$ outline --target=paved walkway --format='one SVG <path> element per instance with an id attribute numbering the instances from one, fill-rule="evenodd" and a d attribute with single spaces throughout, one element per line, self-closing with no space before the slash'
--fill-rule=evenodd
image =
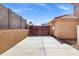
<path id="1" fill-rule="evenodd" d="M 65 44 L 62 44 L 59 42 L 54 38 L 50 36 L 38 36 L 36 37 L 28 37 L 26 38 L 15 46 L 4 53 L 3 52 L 2 56 L 6 56 L 4 55 L 9 56 L 68 56 L 66 55 L 70 56 L 74 56 L 79 55 L 79 51 L 68 45 L 64 43 Z"/>

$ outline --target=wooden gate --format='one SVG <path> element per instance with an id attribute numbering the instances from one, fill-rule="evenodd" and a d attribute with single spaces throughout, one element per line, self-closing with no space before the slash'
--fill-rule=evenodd
<path id="1" fill-rule="evenodd" d="M 29 35 L 34 35 L 39 36 L 46 35 L 50 35 L 50 26 L 30 26 L 29 31 Z"/>

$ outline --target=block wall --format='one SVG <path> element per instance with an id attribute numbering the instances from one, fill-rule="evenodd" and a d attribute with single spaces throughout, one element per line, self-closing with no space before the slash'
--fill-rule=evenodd
<path id="1" fill-rule="evenodd" d="M 8 29 L 8 9 L 1 5 L 0 6 L 0 29 Z"/>
<path id="2" fill-rule="evenodd" d="M 10 10 L 9 11 L 9 28 L 12 29 L 20 29 L 21 27 L 21 21 L 20 16 L 19 16 Z"/>
<path id="3" fill-rule="evenodd" d="M 21 41 L 28 36 L 29 30 L 27 29 L 16 29 L 8 30 L 10 29 L 6 30 L 0 30 L 0 54 L 1 54 L 9 49 Z"/>

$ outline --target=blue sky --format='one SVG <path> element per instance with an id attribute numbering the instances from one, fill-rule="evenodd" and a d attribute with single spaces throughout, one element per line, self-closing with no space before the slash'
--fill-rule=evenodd
<path id="1" fill-rule="evenodd" d="M 4 3 L 3 5 L 9 8 L 16 13 L 26 19 L 27 19 L 27 22 L 32 21 L 34 25 L 41 25 L 39 24 L 50 22 L 48 21 L 53 20 L 54 17 L 59 16 L 66 14 L 72 14 L 73 13 L 73 9 L 74 9 L 72 4 L 66 3 Z"/>

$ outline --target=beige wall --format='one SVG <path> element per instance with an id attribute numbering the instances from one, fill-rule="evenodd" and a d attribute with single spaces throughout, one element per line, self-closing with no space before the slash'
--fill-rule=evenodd
<path id="1" fill-rule="evenodd" d="M 55 22 L 50 22 L 46 25 L 50 26 L 50 35 L 54 36 L 53 35 L 53 33 L 54 31 L 52 27 L 53 27 Z"/>
<path id="2" fill-rule="evenodd" d="M 59 20 L 55 22 L 55 30 L 53 34 L 54 36 L 60 39 L 76 39 L 77 37 L 77 30 L 76 26 L 79 25 L 79 20 L 78 19 L 74 20 L 76 19 L 66 19 L 68 18 L 60 20 Z"/>
<path id="3" fill-rule="evenodd" d="M 52 26 L 51 25 L 50 30 L 50 35 L 54 35 L 52 34 L 53 32 Z"/>
<path id="4" fill-rule="evenodd" d="M 27 29 L 17 29 L 15 30 L 0 30 L 0 54 L 4 52 L 15 45 L 16 44 L 22 40 L 26 37 L 28 36 L 29 30 Z"/>
<path id="5" fill-rule="evenodd" d="M 50 23 L 51 28 L 53 26 L 54 24 L 55 28 L 54 30 L 51 29 L 51 34 L 56 37 L 60 39 L 76 39 L 77 37 L 77 30 L 76 26 L 79 25 L 79 19 L 77 18 L 60 18 L 56 20 L 55 18 L 56 21 L 52 23 L 52 26 Z"/>

